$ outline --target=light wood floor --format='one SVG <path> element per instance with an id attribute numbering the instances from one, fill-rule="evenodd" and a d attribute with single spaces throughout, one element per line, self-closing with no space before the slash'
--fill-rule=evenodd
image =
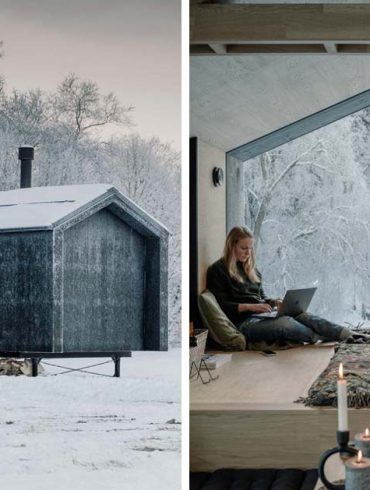
<path id="1" fill-rule="evenodd" d="M 334 353 L 334 346 L 326 344 L 319 344 L 315 346 L 305 346 L 278 352 L 275 357 L 265 357 L 259 352 L 248 351 L 232 353 L 232 360 L 213 372 L 219 374 L 219 379 L 204 386 L 200 380 L 193 379 L 190 384 L 190 392 L 191 410 L 200 410 L 204 409 L 213 410 L 229 410 L 233 408 L 259 408 L 263 409 L 276 407 L 297 410 L 305 407 L 294 403 L 300 396 L 304 396 L 312 383 L 328 364 Z M 208 377 L 205 372 L 204 377 Z"/>
<path id="2" fill-rule="evenodd" d="M 256 352 L 246 352 L 234 353 L 231 361 L 213 373 L 219 374 L 220 379 L 203 386 L 199 380 L 190 382 L 190 466 L 192 471 L 212 471 L 219 468 L 253 468 L 279 467 L 316 468 L 321 452 L 336 445 L 337 412 L 335 408 L 311 408 L 293 402 L 301 396 L 305 396 L 311 384 L 327 365 L 334 352 L 333 346 L 321 345 L 302 347 L 278 352 L 276 357 L 267 358 Z M 349 410 L 349 424 L 353 433 L 360 432 L 370 423 L 370 409 L 361 410 Z M 329 474 L 340 476 L 340 464 L 334 463 Z"/>

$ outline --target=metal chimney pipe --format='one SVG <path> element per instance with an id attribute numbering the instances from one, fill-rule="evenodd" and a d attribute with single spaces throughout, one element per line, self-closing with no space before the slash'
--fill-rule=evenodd
<path id="1" fill-rule="evenodd" d="M 32 146 L 25 145 L 18 148 L 18 157 L 21 162 L 20 181 L 20 188 L 27 188 L 31 187 L 32 183 L 32 161 L 34 158 L 34 147 Z"/>

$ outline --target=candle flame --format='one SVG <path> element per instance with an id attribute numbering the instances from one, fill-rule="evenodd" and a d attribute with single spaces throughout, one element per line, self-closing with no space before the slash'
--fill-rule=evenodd
<path id="1" fill-rule="evenodd" d="M 366 428 L 365 431 L 365 437 L 369 437 L 370 435 L 370 433 L 369 428 Z"/>
<path id="2" fill-rule="evenodd" d="M 357 455 L 357 459 L 356 461 L 357 463 L 361 463 L 363 459 L 363 455 L 361 450 L 359 450 Z"/>
<path id="3" fill-rule="evenodd" d="M 340 363 L 339 368 L 339 379 L 344 379 L 343 365 L 344 364 Z"/>

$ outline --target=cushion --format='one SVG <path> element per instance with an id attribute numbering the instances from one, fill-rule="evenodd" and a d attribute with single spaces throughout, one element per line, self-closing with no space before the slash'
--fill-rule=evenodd
<path id="1" fill-rule="evenodd" d="M 242 469 L 238 470 L 232 469 L 221 469 L 211 473 L 190 473 L 190 490 L 234 490 L 238 489 L 269 490 L 314 490 L 318 479 L 318 473 L 316 469 L 307 470 L 291 469 Z"/>
<path id="2" fill-rule="evenodd" d="M 261 341 L 247 344 L 245 337 L 235 326 L 224 313 L 212 292 L 206 290 L 198 297 L 198 304 L 203 322 L 209 333 L 209 337 L 222 347 L 224 350 L 233 351 L 254 350 L 258 351 L 269 350 L 281 350 L 293 347 L 299 344 L 294 344 L 284 341 L 269 342 Z"/>
<path id="3" fill-rule="evenodd" d="M 246 341 L 244 336 L 227 317 L 219 305 L 214 295 L 208 290 L 207 290 L 200 294 L 198 302 L 199 308 L 204 324 L 209 332 L 209 336 L 220 345 L 223 349 L 239 351 L 246 349 Z"/>

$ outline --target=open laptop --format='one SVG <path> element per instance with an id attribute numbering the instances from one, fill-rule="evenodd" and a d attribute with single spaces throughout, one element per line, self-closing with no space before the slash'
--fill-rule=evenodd
<path id="1" fill-rule="evenodd" d="M 282 303 L 278 309 L 274 309 L 268 313 L 252 314 L 253 317 L 262 318 L 277 318 L 283 316 L 291 316 L 293 317 L 307 311 L 308 306 L 309 306 L 317 288 L 308 288 L 302 289 L 288 290 L 285 295 Z"/>

